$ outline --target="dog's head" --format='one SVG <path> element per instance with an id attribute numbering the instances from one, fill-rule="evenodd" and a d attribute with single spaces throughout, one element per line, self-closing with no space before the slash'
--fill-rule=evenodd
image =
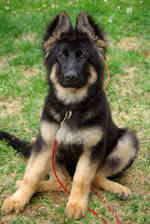
<path id="1" fill-rule="evenodd" d="M 58 15 L 48 28 L 44 38 L 43 48 L 44 56 L 44 60 L 48 70 L 48 79 L 54 83 L 59 85 L 63 88 L 79 89 L 92 84 L 97 80 L 101 81 L 101 86 L 103 81 L 104 59 L 105 59 L 106 43 L 104 37 L 103 32 L 87 13 L 81 12 L 78 16 L 76 22 L 76 26 L 77 27 L 73 28 L 69 17 L 65 12 L 58 13 Z"/>

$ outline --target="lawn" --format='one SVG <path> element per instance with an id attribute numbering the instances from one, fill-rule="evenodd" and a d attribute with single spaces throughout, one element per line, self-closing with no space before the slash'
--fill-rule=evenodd
<path id="1" fill-rule="evenodd" d="M 130 188 L 133 193 L 129 200 L 123 201 L 119 200 L 116 196 L 98 189 L 98 191 L 115 212 L 123 224 L 146 224 L 150 223 L 150 136 L 150 80 L 149 76 L 150 68 L 150 52 L 144 54 L 150 47 L 150 4 L 149 0 L 112 0 L 71 0 L 50 0 L 30 0 L 26 1 L 20 0 L 13 0 L 9 1 L 1 0 L 0 3 L 0 110 L 0 129 L 10 132 L 27 141 L 33 141 L 38 132 L 39 126 L 39 121 L 45 96 L 48 88 L 45 80 L 46 72 L 43 63 L 41 47 L 45 26 L 59 11 L 64 10 L 70 15 L 74 24 L 75 19 L 79 12 L 84 10 L 93 16 L 97 22 L 102 24 L 107 35 L 108 42 L 107 63 L 110 70 L 110 81 L 106 89 L 106 93 L 110 102 L 114 119 L 117 124 L 121 127 L 125 126 L 135 130 L 140 141 L 140 150 L 137 158 L 133 164 L 117 181 Z M 68 197 L 64 191 L 59 193 L 41 193 L 35 195 L 22 213 L 18 215 L 14 214 L 8 215 L 4 215 L 0 210 L 0 223 L 5 224 L 23 224 L 70 223 L 102 223 L 101 218 L 96 217 L 88 210 L 86 217 L 77 221 L 67 219 L 64 213 L 65 205 Z M 16 153 L 12 148 L 7 146 L 4 142 L 0 142 L 0 209 L 4 200 L 14 192 L 15 182 L 22 178 L 27 162 L 25 158 L 21 155 Z M 108 211 L 103 203 L 91 192 L 88 206 L 97 212 L 109 223 L 118 223 L 110 211 Z"/>

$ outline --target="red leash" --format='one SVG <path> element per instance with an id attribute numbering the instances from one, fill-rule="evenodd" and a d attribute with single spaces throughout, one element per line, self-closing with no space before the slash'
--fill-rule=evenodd
<path id="1" fill-rule="evenodd" d="M 107 80 L 105 84 L 104 89 L 106 88 L 110 79 L 110 72 L 108 67 L 106 63 L 105 62 L 105 66 L 107 71 Z"/>
<path id="2" fill-rule="evenodd" d="M 150 49 L 147 50 L 147 51 L 142 54 L 147 55 L 150 51 Z"/>

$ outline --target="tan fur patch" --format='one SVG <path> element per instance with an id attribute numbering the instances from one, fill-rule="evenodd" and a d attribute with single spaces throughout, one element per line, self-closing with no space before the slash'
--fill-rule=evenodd
<path id="1" fill-rule="evenodd" d="M 83 121 L 86 121 L 95 116 L 95 112 L 91 110 L 92 111 L 88 111 L 85 115 L 83 119 Z"/>
<path id="2" fill-rule="evenodd" d="M 136 151 L 136 150 L 133 145 L 131 138 L 127 135 L 125 135 L 119 140 L 117 145 L 116 147 L 111 154 L 107 157 L 106 162 L 102 168 L 101 166 L 101 172 L 104 176 L 108 177 L 107 176 L 115 175 L 117 173 L 121 172 L 124 167 L 126 167 L 126 166 L 129 162 L 131 160 L 135 157 Z M 115 160 L 117 159 L 119 160 L 119 164 L 114 168 L 113 169 L 110 165 L 109 167 L 109 161 L 114 160 Z"/>
<path id="3" fill-rule="evenodd" d="M 100 45 L 100 43 L 97 43 L 102 41 L 100 40 L 98 40 L 97 42 L 96 46 L 97 44 L 97 48 L 96 49 L 101 61 L 102 63 L 103 61 L 103 65 L 105 63 L 105 59 L 104 54 L 105 48 Z"/>
<path id="4" fill-rule="evenodd" d="M 107 47 L 106 46 L 105 42 L 102 40 L 98 39 L 97 42 L 97 46 L 103 48 Z"/>
<path id="5" fill-rule="evenodd" d="M 51 180 L 45 181 L 40 182 L 36 191 L 37 192 L 47 192 L 64 191 L 64 190 L 59 184 L 56 178 L 54 179 L 55 178 L 51 179 L 53 178 L 49 179 Z M 62 181 L 60 182 L 63 184 L 64 184 Z"/>
<path id="6" fill-rule="evenodd" d="M 46 181 L 43 181 L 39 183 L 37 190 L 37 192 L 48 191 L 48 192 L 55 191 L 63 191 L 63 189 L 58 182 L 53 172 L 53 170 L 50 174 L 50 180 Z M 68 188 L 71 181 L 71 178 L 68 173 L 66 169 L 63 165 L 57 164 L 55 164 L 55 169 L 58 177 L 61 182 L 64 186 Z"/>
<path id="7" fill-rule="evenodd" d="M 32 181 L 30 182 L 34 182 L 33 179 L 42 176 L 42 173 L 46 174 L 48 170 L 49 166 L 49 160 L 51 156 L 51 152 L 52 153 L 50 148 L 50 144 L 44 144 L 41 149 L 41 153 L 40 151 L 37 155 L 36 152 L 34 152 L 32 153 L 27 166 L 26 169 L 24 179 L 25 179 L 27 175 L 27 180 L 31 175 Z M 35 172 L 36 173 L 36 177 L 32 178 L 32 174 L 33 176 Z"/>
<path id="8" fill-rule="evenodd" d="M 56 138 L 59 144 L 63 143 L 64 144 L 82 144 L 86 147 L 90 147 L 94 146 L 99 142 L 103 135 L 103 134 L 102 130 L 98 127 L 93 127 L 86 129 L 78 130 L 74 130 L 70 129 L 67 125 L 64 124 L 58 131 L 56 135 Z"/>
<path id="9" fill-rule="evenodd" d="M 45 55 L 44 58 L 45 60 L 48 56 L 53 45 L 55 44 L 56 40 L 55 38 L 51 37 L 44 43 L 43 47 L 45 51 Z"/>
<path id="10" fill-rule="evenodd" d="M 49 144 L 53 141 L 54 141 L 56 133 L 57 130 L 59 126 L 53 123 L 51 123 L 45 120 L 42 120 L 40 124 L 40 127 L 41 135 L 45 142 L 49 143 Z"/>
<path id="11" fill-rule="evenodd" d="M 55 117 L 56 121 L 60 122 L 61 120 L 60 114 L 57 113 L 53 107 L 50 107 L 50 113 L 53 117 L 54 119 Z"/>
<path id="12" fill-rule="evenodd" d="M 97 173 L 93 181 L 93 183 L 96 187 L 100 187 L 100 188 L 110 192 L 113 193 L 117 194 L 121 197 L 124 197 L 124 199 L 128 197 L 131 193 L 129 189 L 125 187 L 120 184 L 119 184 L 107 179 L 107 178 L 101 175 L 101 172 L 97 172 Z"/>
<path id="13" fill-rule="evenodd" d="M 59 99 L 64 103 L 67 105 L 70 104 L 77 103 L 83 100 L 87 95 L 87 89 L 85 88 L 78 90 L 77 90 L 73 88 L 64 88 L 58 84 L 56 85 L 57 95 L 58 99 Z"/>
<path id="14" fill-rule="evenodd" d="M 43 46 L 45 50 L 50 47 L 54 44 L 56 40 L 52 37 L 50 38 L 45 42 Z"/>
<path id="15" fill-rule="evenodd" d="M 78 103 L 82 101 L 87 95 L 87 91 L 90 85 L 92 85 L 97 79 L 97 75 L 95 70 L 91 65 L 90 67 L 91 75 L 86 85 L 83 87 L 79 89 L 71 88 L 65 88 L 60 85 L 57 80 L 56 75 L 56 68 L 57 64 L 56 63 L 53 67 L 52 71 L 50 75 L 50 77 L 55 86 L 56 90 L 57 98 L 67 105 L 70 104 L 74 103 Z"/>

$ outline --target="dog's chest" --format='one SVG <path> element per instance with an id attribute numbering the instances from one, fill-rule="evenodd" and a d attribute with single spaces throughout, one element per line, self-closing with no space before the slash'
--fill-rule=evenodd
<path id="1" fill-rule="evenodd" d="M 76 119 L 75 112 L 73 115 L 72 111 L 67 111 L 65 114 L 64 118 L 61 123 L 61 125 L 56 134 L 56 139 L 58 143 L 58 144 L 69 145 L 77 144 L 82 144 L 79 134 L 80 131 L 77 129 L 76 124 Z"/>
<path id="2" fill-rule="evenodd" d="M 64 122 L 61 126 L 57 132 L 56 136 L 56 140 L 58 144 L 57 147 L 56 153 L 56 157 L 60 162 L 64 163 L 70 175 L 73 176 L 77 162 L 79 158 L 83 151 L 82 142 L 82 140 L 79 134 L 79 130 L 78 130 L 75 128 L 70 127 L 69 122 Z"/>
<path id="3" fill-rule="evenodd" d="M 83 118 L 82 116 L 69 116 L 69 117 L 64 120 L 63 120 L 62 124 L 58 130 L 56 134 L 56 139 L 58 143 L 58 144 L 69 145 L 81 145 L 85 147 L 83 148 L 90 148 L 98 144 L 98 143 L 101 139 L 103 135 L 103 132 L 101 127 L 97 125 L 91 125 L 91 122 L 89 127 L 87 124 L 87 121 L 85 126 L 83 126 Z M 88 118 L 84 116 L 85 117 L 84 119 L 87 120 Z"/>
<path id="4" fill-rule="evenodd" d="M 82 142 L 81 138 L 79 134 L 79 130 L 71 128 L 70 127 L 68 124 L 64 123 L 59 129 L 57 132 L 56 137 L 56 141 L 57 139 L 58 144 L 68 145 L 72 145 L 77 144 L 77 145 L 82 144 Z"/>

